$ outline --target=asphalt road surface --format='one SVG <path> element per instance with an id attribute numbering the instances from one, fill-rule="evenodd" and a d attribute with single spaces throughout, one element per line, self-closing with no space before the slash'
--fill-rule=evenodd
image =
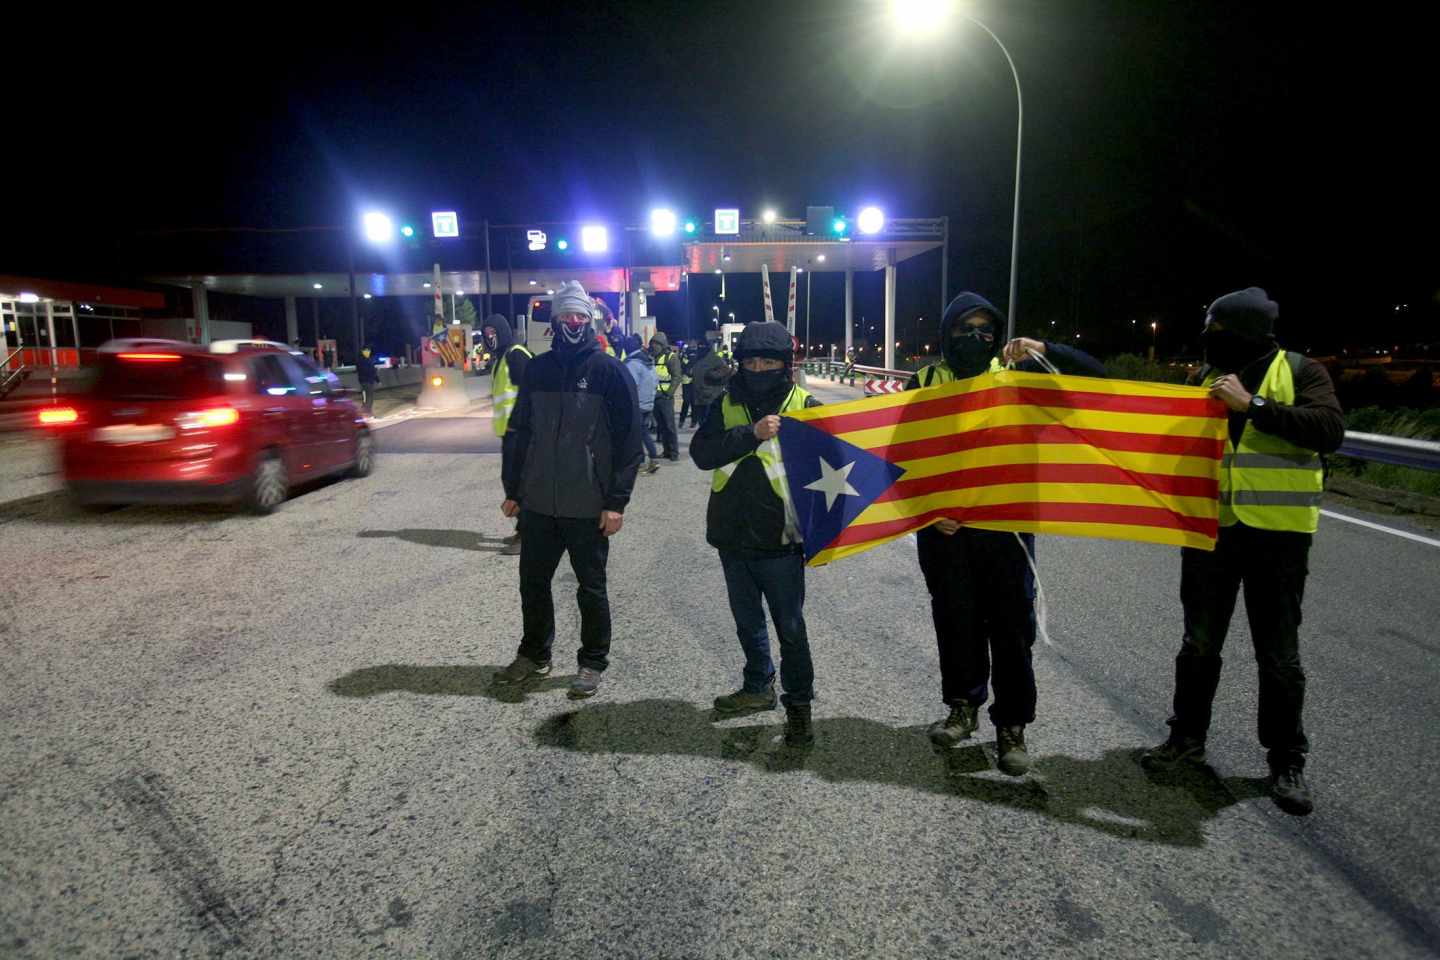
<path id="1" fill-rule="evenodd" d="M 66 505 L 45 446 L 31 439 L 0 443 L 0 956 L 553 958 L 1428 957 L 1440 952 L 1439 728 L 1440 547 L 1325 518 L 1312 555 L 1303 643 L 1317 813 L 1303 821 L 1280 813 L 1263 793 L 1264 758 L 1254 738 L 1256 672 L 1243 619 L 1232 630 L 1211 744 L 1214 774 L 1155 780 L 1134 764 L 1134 751 L 1163 737 L 1179 630 L 1177 551 L 1140 545 L 1043 537 L 1039 557 L 1052 643 L 1036 645 L 1041 716 L 1027 733 L 1037 771 L 1018 781 L 993 770 L 993 731 L 986 718 L 971 747 L 935 755 L 922 728 L 943 713 L 928 607 L 910 539 L 809 573 L 807 613 L 817 669 L 816 747 L 800 755 L 778 744 L 781 712 L 713 722 L 710 699 L 737 686 L 741 661 L 717 560 L 702 532 L 708 480 L 685 460 L 642 479 L 609 559 L 615 631 L 612 665 L 595 700 L 567 701 L 578 624 L 569 569 L 558 574 L 556 675 L 520 698 L 497 696 L 489 679 L 514 654 L 519 622 L 515 559 L 501 556 L 499 462 L 485 417 L 433 416 L 383 426 L 376 474 L 307 489 L 268 519 L 207 508 L 130 508 L 89 516 Z"/>

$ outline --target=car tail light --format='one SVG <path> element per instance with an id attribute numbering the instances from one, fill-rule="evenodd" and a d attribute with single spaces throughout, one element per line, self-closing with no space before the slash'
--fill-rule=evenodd
<path id="1" fill-rule="evenodd" d="M 236 424 L 239 419 L 239 411 L 232 407 L 222 406 L 181 414 L 176 420 L 178 426 L 184 430 L 216 428 Z"/>
<path id="2" fill-rule="evenodd" d="M 128 353 L 120 353 L 119 358 L 123 360 L 136 361 L 157 361 L 161 362 L 168 361 L 176 361 L 180 360 L 180 355 L 171 353 L 158 353 L 130 352 Z"/>
<path id="3" fill-rule="evenodd" d="M 40 425 L 51 426 L 68 424 L 77 422 L 79 418 L 78 411 L 72 407 L 51 407 L 40 410 L 38 414 L 38 421 Z"/>

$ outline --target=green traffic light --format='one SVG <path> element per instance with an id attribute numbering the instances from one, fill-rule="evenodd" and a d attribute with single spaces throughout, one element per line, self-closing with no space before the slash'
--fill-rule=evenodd
<path id="1" fill-rule="evenodd" d="M 414 236 L 415 231 L 413 226 L 407 224 L 401 227 L 400 232 L 404 237 L 409 238 Z"/>
<path id="2" fill-rule="evenodd" d="M 843 218 L 838 218 L 833 221 L 832 227 L 833 231 L 838 234 L 844 234 L 848 226 Z"/>
<path id="3" fill-rule="evenodd" d="M 684 229 L 687 234 L 694 234 L 697 229 L 697 224 L 692 220 L 687 220 L 684 225 Z"/>
<path id="4" fill-rule="evenodd" d="M 569 245 L 567 240 L 562 238 L 557 241 L 556 245 L 559 250 L 563 251 L 568 250 Z"/>

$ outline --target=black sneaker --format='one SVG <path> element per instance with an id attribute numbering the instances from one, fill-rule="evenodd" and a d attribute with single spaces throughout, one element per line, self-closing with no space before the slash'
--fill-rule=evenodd
<path id="1" fill-rule="evenodd" d="M 1314 808 L 1312 796 L 1301 767 L 1291 764 L 1273 769 L 1269 782 L 1271 796 L 1278 807 L 1287 813 L 1297 816 L 1304 816 L 1310 814 Z"/>
<path id="2" fill-rule="evenodd" d="M 735 714 L 776 709 L 777 701 L 773 681 L 762 693 L 750 693 L 742 689 L 730 694 L 717 697 L 713 702 L 715 711 L 724 714 Z"/>
<path id="3" fill-rule="evenodd" d="M 1170 771 L 1182 765 L 1202 766 L 1205 761 L 1205 742 L 1193 737 L 1171 737 L 1164 742 L 1143 752 L 1140 757 L 1140 766 L 1153 771 Z"/>
<path id="4" fill-rule="evenodd" d="M 1024 737 L 1024 726 L 1001 727 L 997 729 L 997 765 L 1002 772 L 1012 776 L 1022 776 L 1030 770 L 1031 764 Z"/>
<path id="5" fill-rule="evenodd" d="M 570 699 L 585 699 L 594 695 L 598 690 L 601 679 L 601 671 L 586 667 L 580 667 L 567 692 Z"/>
<path id="6" fill-rule="evenodd" d="M 786 712 L 785 741 L 787 747 L 800 748 L 812 746 L 814 740 L 811 721 L 812 713 L 810 704 L 797 705 L 788 703 L 785 708 Z"/>
<path id="7" fill-rule="evenodd" d="M 552 666 L 549 661 L 539 663 L 524 656 L 517 656 L 513 662 L 495 675 L 494 682 L 503 685 L 519 685 L 532 680 L 544 678 L 550 674 Z"/>
<path id="8" fill-rule="evenodd" d="M 978 727 L 978 706 L 963 703 L 951 707 L 949 715 L 944 719 L 934 722 L 928 729 L 928 734 L 931 741 L 935 746 L 951 748 L 958 746 L 963 740 L 969 739 Z"/>

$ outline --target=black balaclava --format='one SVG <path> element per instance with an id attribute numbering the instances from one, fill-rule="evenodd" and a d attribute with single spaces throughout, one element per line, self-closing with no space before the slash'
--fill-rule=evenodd
<path id="1" fill-rule="evenodd" d="M 774 322 L 747 324 L 736 345 L 735 354 L 742 366 L 732 379 L 737 399 L 761 409 L 777 408 L 792 385 L 790 365 L 793 357 L 790 335 L 784 326 Z M 744 370 L 743 361 L 751 357 L 767 358 L 782 361 L 781 369 L 756 372 Z"/>
<path id="2" fill-rule="evenodd" d="M 1261 288 L 1251 287 L 1222 296 L 1213 303 L 1207 312 L 1205 329 L 1201 337 L 1205 363 L 1223 373 L 1237 373 L 1275 350 L 1273 334 L 1274 324 L 1278 316 L 1278 306 Z"/>
<path id="3" fill-rule="evenodd" d="M 986 372 L 989 368 L 990 360 L 998 354 L 1002 346 L 1003 315 L 985 298 L 970 292 L 963 292 L 953 299 L 942 316 L 939 332 L 942 355 L 946 363 L 958 378 L 967 378 Z M 983 314 L 988 322 L 986 326 L 977 330 L 965 322 L 976 314 Z"/>

